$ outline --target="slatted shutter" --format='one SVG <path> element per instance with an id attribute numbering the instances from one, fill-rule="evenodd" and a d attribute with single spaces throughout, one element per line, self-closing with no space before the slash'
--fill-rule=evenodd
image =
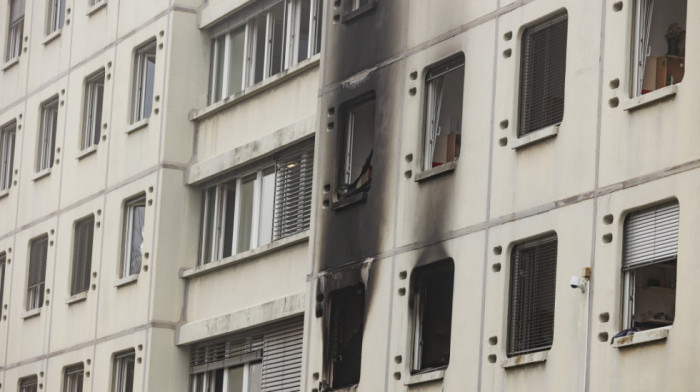
<path id="1" fill-rule="evenodd" d="M 25 0 L 12 0 L 10 8 L 10 24 L 11 24 L 23 18 L 25 14 Z"/>
<path id="2" fill-rule="evenodd" d="M 48 246 L 48 235 L 44 235 L 31 241 L 30 250 L 30 259 L 28 275 L 28 283 L 27 310 L 38 308 L 42 306 L 44 295 L 44 286 L 46 270 L 46 265 Z"/>
<path id="3" fill-rule="evenodd" d="M 91 267 L 93 239 L 94 215 L 75 223 L 75 229 L 73 255 L 73 265 L 71 285 L 71 295 L 89 290 Z"/>
<path id="4" fill-rule="evenodd" d="M 306 143 L 302 146 L 286 153 L 277 160 L 276 165 L 275 206 L 275 213 L 273 229 L 273 240 L 277 240 L 302 231 L 308 230 L 310 226 L 310 218 L 313 176 L 313 165 L 314 155 L 312 143 Z"/>
<path id="5" fill-rule="evenodd" d="M 510 284 L 507 355 L 509 357 L 550 349 L 553 339 L 556 278 L 557 239 L 556 234 L 516 245 L 513 250 L 510 277 Z"/>
<path id="6" fill-rule="evenodd" d="M 624 228 L 623 271 L 655 263 L 670 261 L 677 258 L 679 221 L 679 205 L 677 200 L 651 208 L 629 214 L 625 221 Z"/>
<path id="7" fill-rule="evenodd" d="M 262 384 L 262 391 L 267 392 L 290 391 L 299 391 L 301 386 L 302 345 L 303 341 L 303 317 L 299 317 L 273 326 L 265 331 L 265 340 L 263 352 Z"/>
<path id="8" fill-rule="evenodd" d="M 522 41 L 521 68 L 519 99 L 519 122 L 518 137 L 529 133 L 561 122 L 563 118 L 565 85 L 568 14 L 564 12 L 524 30 Z"/>

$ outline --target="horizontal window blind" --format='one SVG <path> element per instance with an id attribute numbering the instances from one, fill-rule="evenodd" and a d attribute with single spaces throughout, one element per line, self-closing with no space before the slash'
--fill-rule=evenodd
<path id="1" fill-rule="evenodd" d="M 654 263 L 664 262 L 675 259 L 677 255 L 678 245 L 679 211 L 679 205 L 677 200 L 651 208 L 629 214 L 625 221 L 624 227 L 623 270 L 634 268 Z"/>
<path id="2" fill-rule="evenodd" d="M 75 228 L 73 255 L 73 265 L 71 285 L 71 295 L 87 291 L 89 287 L 90 281 L 91 266 L 93 242 L 93 238 L 94 216 L 89 217 L 76 223 Z"/>
<path id="3" fill-rule="evenodd" d="M 310 218 L 312 191 L 314 154 L 312 143 L 305 143 L 303 146 L 288 152 L 278 158 L 276 164 L 275 205 L 274 209 L 275 213 L 273 229 L 273 239 L 277 240 L 302 231 L 308 230 L 310 226 Z"/>
<path id="4" fill-rule="evenodd" d="M 563 118 L 565 85 L 568 14 L 564 12 L 541 23 L 525 29 L 522 40 L 521 69 L 519 99 L 519 122 L 518 137 L 529 133 L 561 122 Z"/>
<path id="5" fill-rule="evenodd" d="M 32 241 L 30 247 L 30 259 L 28 275 L 28 304 L 27 311 L 41 306 L 43 302 L 44 284 L 45 279 L 48 241 L 48 236 L 45 235 Z"/>
<path id="6" fill-rule="evenodd" d="M 10 10 L 10 24 L 11 24 L 23 18 L 25 14 L 25 0 L 12 0 Z"/>
<path id="7" fill-rule="evenodd" d="M 516 245 L 513 250 L 510 277 L 510 284 L 507 355 L 508 357 L 546 350 L 551 347 L 553 339 L 556 279 L 557 239 L 556 234 Z"/>

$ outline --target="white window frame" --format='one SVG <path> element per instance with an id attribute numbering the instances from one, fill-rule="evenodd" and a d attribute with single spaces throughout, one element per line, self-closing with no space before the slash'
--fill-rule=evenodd
<path id="1" fill-rule="evenodd" d="M 62 29 L 64 24 L 65 16 L 65 0 L 49 0 L 47 24 L 47 35 L 51 34 Z"/>
<path id="2" fill-rule="evenodd" d="M 25 377 L 20 379 L 18 383 L 18 392 L 37 392 L 38 386 L 38 379 L 36 375 Z"/>
<path id="3" fill-rule="evenodd" d="M 155 86 L 156 58 L 156 46 L 157 42 L 155 38 L 136 48 L 134 56 L 134 71 L 131 124 L 136 123 L 150 117 L 153 107 L 152 101 L 149 106 L 146 110 L 147 105 L 153 98 Z M 151 87 L 150 92 L 148 88 L 148 63 L 152 61 L 154 65 L 153 78 L 150 83 Z"/>
<path id="4" fill-rule="evenodd" d="M 145 194 L 141 194 L 126 201 L 124 207 L 125 214 L 124 219 L 123 244 L 122 255 L 122 261 L 120 271 L 120 278 L 126 278 L 132 275 L 136 275 L 140 273 L 142 262 L 143 264 L 143 240 L 145 236 L 145 228 L 146 224 L 145 220 L 146 208 L 146 198 Z M 138 271 L 137 269 L 132 270 L 132 245 L 134 226 L 134 211 L 140 207 L 144 209 L 144 222 L 141 235 L 141 243 L 139 255 L 140 258 Z"/>
<path id="5" fill-rule="evenodd" d="M 36 159 L 35 172 L 39 172 L 50 169 L 53 165 L 54 160 L 55 138 L 56 140 L 58 117 L 58 94 L 41 104 L 41 120 L 37 143 L 37 155 Z"/>
<path id="6" fill-rule="evenodd" d="M 63 392 L 82 392 L 83 388 L 84 376 L 84 366 L 82 362 L 78 364 L 72 365 L 65 368 L 64 373 L 64 387 Z"/>
<path id="7" fill-rule="evenodd" d="M 84 151 L 89 148 L 98 145 L 101 133 L 101 123 L 103 111 L 104 87 L 105 73 L 103 68 L 101 70 L 87 78 L 85 84 L 85 88 L 83 126 L 80 144 L 80 149 Z"/>
<path id="8" fill-rule="evenodd" d="M 20 2 L 24 8 L 24 0 L 10 0 L 10 14 L 9 18 L 6 54 L 5 58 L 7 62 L 14 59 L 21 55 L 23 40 L 23 29 L 25 12 L 22 8 L 21 17 L 16 18 L 13 22 L 12 17 L 13 11 L 15 6 L 19 6 Z"/>
<path id="9" fill-rule="evenodd" d="M 0 128 L 0 191 L 10 190 L 12 182 L 14 159 L 14 153 L 16 137 L 16 123 L 13 122 Z"/>
<path id="10" fill-rule="evenodd" d="M 26 312 L 27 311 L 40 308 L 43 306 L 45 282 L 46 280 L 46 269 L 48 254 L 48 234 L 44 234 L 32 239 L 29 244 L 29 260 L 27 270 Z M 43 269 L 44 273 L 40 280 L 30 287 L 31 272 L 33 268 Z M 44 242 L 46 248 L 44 258 L 38 260 L 35 256 L 35 244 L 38 248 L 40 242 Z M 44 264 L 39 266 L 34 266 L 35 261 Z"/>
<path id="11" fill-rule="evenodd" d="M 127 351 L 115 354 L 113 361 L 113 375 L 112 392 L 125 392 L 133 390 L 133 378 L 132 381 L 132 386 L 127 386 L 126 374 L 128 374 L 128 368 L 130 365 L 135 379 L 135 350 L 132 349 Z"/>
<path id="12" fill-rule="evenodd" d="M 262 367 L 262 360 L 257 360 L 242 364 L 209 371 L 202 373 L 196 373 L 191 375 L 191 392 L 206 392 L 218 390 L 225 391 L 229 391 L 229 370 L 238 367 L 243 367 L 243 377 L 242 392 L 261 392 L 250 390 L 250 386 L 251 365 L 256 364 Z M 223 375 L 222 386 L 219 390 L 215 384 L 216 374 L 217 370 L 223 370 Z"/>

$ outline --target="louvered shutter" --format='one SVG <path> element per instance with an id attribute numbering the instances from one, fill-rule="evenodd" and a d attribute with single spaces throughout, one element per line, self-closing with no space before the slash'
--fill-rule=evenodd
<path id="1" fill-rule="evenodd" d="M 30 260 L 28 282 L 28 291 L 31 292 L 33 291 L 35 296 L 33 303 L 28 304 L 28 310 L 30 310 L 41 306 L 43 302 L 44 283 L 45 279 L 48 242 L 48 236 L 45 235 L 32 241 L 30 249 Z"/>
<path id="2" fill-rule="evenodd" d="M 273 229 L 273 239 L 277 240 L 302 231 L 308 230 L 310 226 L 310 216 L 313 178 L 313 165 L 314 155 L 312 143 L 307 143 L 301 147 L 287 152 L 276 161 L 275 214 Z"/>
<path id="3" fill-rule="evenodd" d="M 10 24 L 11 24 L 23 18 L 25 14 L 25 0 L 12 0 L 10 8 Z"/>
<path id="4" fill-rule="evenodd" d="M 519 99 L 519 122 L 518 137 L 526 134 L 561 122 L 563 118 L 565 85 L 568 14 L 565 12 L 524 30 L 522 41 L 521 68 Z"/>
<path id="5" fill-rule="evenodd" d="M 510 278 L 510 285 L 507 353 L 508 357 L 546 350 L 552 346 L 553 337 L 556 278 L 557 238 L 555 234 L 546 237 L 516 245 L 513 250 Z"/>
<path id="6" fill-rule="evenodd" d="M 71 284 L 71 296 L 88 290 L 90 281 L 91 263 L 92 256 L 93 238 L 94 217 L 92 216 L 77 223 L 75 227 L 73 263 L 72 279 Z"/>
<path id="7" fill-rule="evenodd" d="M 623 271 L 641 266 L 673 260 L 677 257 L 678 243 L 679 213 L 679 203 L 676 201 L 629 214 L 625 221 L 624 230 L 623 265 Z"/>
<path id="8" fill-rule="evenodd" d="M 301 384 L 302 349 L 303 337 L 303 316 L 286 322 L 278 324 L 265 331 L 265 339 L 263 352 L 262 373 L 262 391 L 266 392 L 287 391 L 299 391 Z"/>

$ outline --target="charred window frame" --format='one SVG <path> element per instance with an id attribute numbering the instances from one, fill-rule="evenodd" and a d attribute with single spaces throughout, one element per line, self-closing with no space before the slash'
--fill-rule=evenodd
<path id="1" fill-rule="evenodd" d="M 14 159 L 14 155 L 16 135 L 16 122 L 13 122 L 0 128 L 0 191 L 10 190 L 12 184 L 12 180 Z"/>
<path id="2" fill-rule="evenodd" d="M 50 169 L 53 165 L 54 161 L 55 147 L 55 143 L 58 119 L 58 94 L 41 104 L 41 120 L 39 132 L 39 136 L 37 142 L 37 153 L 35 167 L 35 172 L 39 172 Z"/>
<path id="3" fill-rule="evenodd" d="M 10 6 L 9 23 L 5 59 L 6 63 L 20 56 L 22 49 L 23 31 L 25 11 L 25 0 L 10 0 Z"/>
<path id="4" fill-rule="evenodd" d="M 92 215 L 76 222 L 75 226 L 73 252 L 73 257 L 70 294 L 75 295 L 79 293 L 88 291 L 90 284 L 91 264 L 92 260 L 93 240 L 94 227 L 95 223 L 94 216 Z"/>
<path id="5" fill-rule="evenodd" d="M 550 349 L 553 341 L 556 285 L 557 250 L 557 237 L 555 233 L 540 238 L 519 243 L 513 247 L 511 259 L 508 329 L 507 356 L 511 357 Z"/>
<path id="6" fill-rule="evenodd" d="M 625 219 L 622 269 L 623 279 L 623 329 L 632 328 L 643 330 L 672 325 L 675 318 L 679 216 L 679 207 L 678 200 L 673 201 L 630 213 Z"/>
<path id="7" fill-rule="evenodd" d="M 48 235 L 45 234 L 30 241 L 29 258 L 29 262 L 27 274 L 27 288 L 26 305 L 25 309 L 28 311 L 43 307 L 45 279 L 47 258 L 48 246 Z"/>
<path id="8" fill-rule="evenodd" d="M 62 29 L 64 24 L 65 14 L 65 0 L 49 0 L 49 7 L 48 9 L 49 13 L 47 19 L 47 35 L 51 34 Z"/>
<path id="9" fill-rule="evenodd" d="M 372 163 L 375 139 L 375 126 L 376 98 L 374 91 L 341 105 L 342 121 L 342 128 L 339 137 L 340 141 L 339 156 L 339 172 L 337 198 L 342 199 L 369 191 L 372 177 Z"/>
<path id="10" fill-rule="evenodd" d="M 126 201 L 124 205 L 124 223 L 122 237 L 122 261 L 120 271 L 120 278 L 126 278 L 132 275 L 136 275 L 140 273 L 142 261 L 142 250 L 145 226 L 145 207 L 146 197 L 144 193 Z"/>
<path id="11" fill-rule="evenodd" d="M 412 293 L 411 302 L 413 346 L 411 372 L 418 373 L 446 367 L 449 365 L 451 333 L 454 274 L 454 263 L 452 259 L 446 259 L 415 269 L 412 274 L 411 283 Z"/>
<path id="12" fill-rule="evenodd" d="M 279 0 L 263 7 L 256 5 L 250 7 L 248 12 L 243 12 L 221 23 L 213 29 L 211 42 L 210 85 L 209 104 L 216 103 L 272 76 L 320 52 L 322 26 L 323 0 Z"/>
<path id="13" fill-rule="evenodd" d="M 84 366 L 82 362 L 78 364 L 72 365 L 65 368 L 64 373 L 64 385 L 63 392 L 82 392 L 83 390 Z"/>
<path id="14" fill-rule="evenodd" d="M 101 70 L 87 78 L 85 83 L 84 102 L 83 129 L 81 137 L 81 150 L 85 150 L 98 144 L 100 139 L 102 118 L 105 72 L 103 68 Z"/>
<path id="15" fill-rule="evenodd" d="M 38 384 L 38 379 L 36 375 L 32 375 L 27 377 L 21 378 L 18 383 L 18 392 L 37 392 Z"/>
<path id="16" fill-rule="evenodd" d="M 153 104 L 153 97 L 155 77 L 156 55 L 156 40 L 153 39 L 136 48 L 134 54 L 134 58 L 132 98 L 131 123 L 133 124 L 150 117 Z"/>
<path id="17" fill-rule="evenodd" d="M 365 317 L 365 290 L 364 285 L 360 284 L 355 286 L 337 290 L 330 294 L 330 315 L 328 339 L 326 343 L 327 361 L 325 365 L 326 379 L 331 389 L 348 387 L 359 383 L 361 374 L 362 343 Z"/>
<path id="18" fill-rule="evenodd" d="M 462 112 L 464 89 L 464 69 L 465 61 L 464 54 L 461 53 L 427 69 L 425 81 L 426 87 L 424 119 L 424 139 L 423 170 L 428 170 L 446 163 L 455 161 L 459 158 L 461 147 L 462 121 Z"/>
<path id="19" fill-rule="evenodd" d="M 518 137 L 522 137 L 528 134 L 562 122 L 564 111 L 567 36 L 568 24 L 568 13 L 564 11 L 525 29 L 522 35 L 522 49 L 520 63 L 519 114 L 518 131 Z"/>
<path id="20" fill-rule="evenodd" d="M 135 350 L 132 349 L 127 351 L 116 353 L 113 358 L 112 381 L 112 392 L 129 392 L 133 391 L 134 372 Z"/>

